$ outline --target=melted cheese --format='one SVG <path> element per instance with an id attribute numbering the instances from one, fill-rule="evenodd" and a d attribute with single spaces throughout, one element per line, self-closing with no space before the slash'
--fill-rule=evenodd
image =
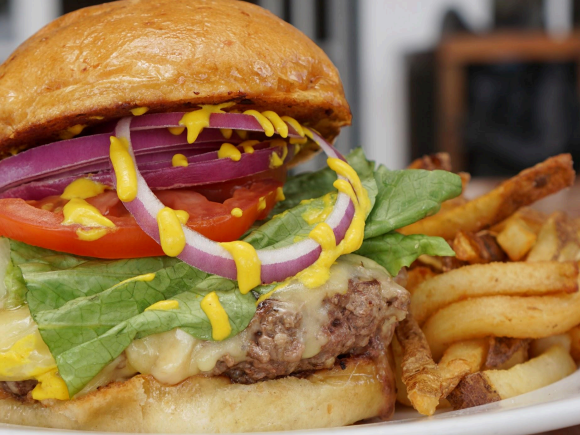
<path id="1" fill-rule="evenodd" d="M 223 143 L 218 151 L 218 158 L 221 159 L 229 158 L 233 161 L 239 161 L 241 158 L 241 152 L 237 147 L 230 143 Z"/>
<path id="2" fill-rule="evenodd" d="M 187 128 L 187 140 L 189 144 L 193 143 L 204 128 L 209 127 L 210 123 L 210 117 L 212 113 L 224 113 L 222 109 L 232 106 L 235 103 L 225 103 L 217 105 L 201 105 L 201 109 L 185 114 L 179 122 L 178 124 Z"/>
<path id="3" fill-rule="evenodd" d="M 239 241 L 220 243 L 220 245 L 230 253 L 233 257 L 236 265 L 238 285 L 241 293 L 246 294 L 255 287 L 261 284 L 261 263 L 254 247 L 247 242 Z"/>
<path id="4" fill-rule="evenodd" d="M 174 210 L 168 207 L 164 207 L 157 215 L 157 220 L 159 231 L 161 247 L 166 255 L 172 257 L 176 257 L 182 252 L 186 245 L 185 235 L 179 218 Z"/>
<path id="5" fill-rule="evenodd" d="M 187 158 L 182 154 L 175 154 L 172 158 L 172 166 L 175 167 L 188 167 L 189 164 Z"/>
<path id="6" fill-rule="evenodd" d="M 200 304 L 201 308 L 208 318 L 212 327 L 212 339 L 216 341 L 221 341 L 227 338 L 231 333 L 231 326 L 229 322 L 229 318 L 218 297 L 215 292 L 211 292 L 203 298 Z"/>
<path id="7" fill-rule="evenodd" d="M 222 341 L 204 341 L 196 339 L 182 330 L 178 329 L 136 340 L 129 346 L 126 352 L 128 364 L 141 373 L 153 375 L 159 381 L 171 385 L 176 384 L 191 376 L 212 371 L 219 360 L 227 355 L 237 364 L 245 360 L 247 350 L 241 345 L 254 339 L 256 330 L 250 327 L 237 335 Z M 393 291 L 405 291 L 395 284 L 383 268 L 371 260 L 355 255 L 347 255 L 340 258 L 331 268 L 330 278 L 325 284 L 314 290 L 307 287 L 298 280 L 293 280 L 280 287 L 273 297 L 290 305 L 293 310 L 302 314 L 302 322 L 299 328 L 297 340 L 304 349 L 301 359 L 310 358 L 318 354 L 323 346 L 327 343 L 328 336 L 323 330 L 323 326 L 328 324 L 328 312 L 324 307 L 323 301 L 337 294 L 345 294 L 348 290 L 349 279 L 358 279 L 362 281 L 378 280 L 381 285 L 381 291 L 385 299 L 393 298 Z"/>
<path id="8" fill-rule="evenodd" d="M 128 148 L 128 144 L 125 138 L 119 139 L 111 135 L 110 140 L 110 157 L 117 182 L 117 194 L 120 200 L 124 202 L 129 202 L 135 199 L 137 195 L 137 174 L 134 162 Z"/>
<path id="9" fill-rule="evenodd" d="M 243 211 L 239 208 L 236 207 L 231 210 L 231 215 L 235 217 L 242 217 L 243 215 Z"/>
<path id="10" fill-rule="evenodd" d="M 75 198 L 85 199 L 93 197 L 103 193 L 107 188 L 107 186 L 89 179 L 83 178 L 79 178 L 68 185 L 61 196 L 61 198 L 69 200 Z"/>
<path id="11" fill-rule="evenodd" d="M 139 108 L 134 108 L 130 110 L 133 115 L 136 116 L 140 116 L 148 112 L 149 108 L 147 107 L 137 107 Z"/>

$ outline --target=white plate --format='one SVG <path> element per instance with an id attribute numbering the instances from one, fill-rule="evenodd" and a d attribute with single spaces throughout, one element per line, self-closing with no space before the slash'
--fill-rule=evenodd
<path id="1" fill-rule="evenodd" d="M 541 389 L 515 398 L 465 410 L 442 412 L 430 417 L 421 417 L 413 410 L 404 408 L 397 411 L 393 420 L 388 422 L 368 424 L 332 429 L 286 432 L 275 432 L 279 435 L 295 434 L 300 435 L 431 435 L 479 435 L 517 435 L 532 434 L 580 424 L 580 370 L 565 379 Z M 44 435 L 62 432 L 69 434 L 76 431 L 60 431 L 0 424 L 0 435 L 23 435 L 23 432 L 30 435 Z"/>

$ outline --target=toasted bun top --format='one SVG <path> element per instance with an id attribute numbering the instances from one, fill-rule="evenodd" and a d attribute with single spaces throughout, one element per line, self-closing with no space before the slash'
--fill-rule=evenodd
<path id="1" fill-rule="evenodd" d="M 294 117 L 307 125 L 313 126 L 329 139 L 337 135 L 340 127 L 349 124 L 351 117 L 337 70 L 322 50 L 297 29 L 258 6 L 235 0 L 125 0 L 83 9 L 63 16 L 46 26 L 20 46 L 0 68 L 0 155 L 57 138 L 59 132 L 78 124 L 95 124 L 105 120 L 129 115 L 132 108 L 147 106 L 150 112 L 186 111 L 195 108 L 197 104 L 215 104 L 228 101 L 238 102 L 228 110 L 266 109 Z"/>

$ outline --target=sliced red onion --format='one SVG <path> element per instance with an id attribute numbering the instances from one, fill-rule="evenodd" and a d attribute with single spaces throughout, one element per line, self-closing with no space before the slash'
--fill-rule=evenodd
<path id="1" fill-rule="evenodd" d="M 250 176 L 270 169 L 270 159 L 274 152 L 282 159 L 283 153 L 282 148 L 270 148 L 268 141 L 254 146 L 255 151 L 251 154 L 242 154 L 240 159 L 237 163 L 229 159 L 217 159 L 217 152 L 211 152 L 195 156 L 189 158 L 190 165 L 186 167 L 173 167 L 171 163 L 172 154 L 167 161 L 154 161 L 139 163 L 140 158 L 154 159 L 155 155 L 136 156 L 137 161 L 141 169 L 141 173 L 150 188 L 157 190 L 164 190 L 204 185 L 222 182 Z M 50 179 L 24 184 L 0 193 L 0 198 L 20 198 L 26 200 L 39 200 L 48 196 L 61 194 L 68 185 L 78 178 L 80 174 L 74 174 L 54 179 Z M 96 182 L 110 186 L 114 186 L 114 176 L 108 166 L 107 170 L 85 176 Z M 282 163 L 287 164 L 294 156 L 293 147 L 289 147 Z"/>
<path id="2" fill-rule="evenodd" d="M 108 161 L 110 133 L 101 133 L 52 143 L 25 151 L 0 162 L 0 191 L 24 183 L 62 174 L 78 174 L 90 172 L 103 167 L 96 164 Z M 252 115 L 220 113 L 210 115 L 210 126 L 202 131 L 192 146 L 187 143 L 187 132 L 174 136 L 166 127 L 177 127 L 184 113 L 162 113 L 135 117 L 133 129 L 134 133 L 132 138 L 136 155 L 156 153 L 163 149 L 173 151 L 185 146 L 190 147 L 210 143 L 226 141 L 218 129 L 223 128 L 263 132 L 263 128 Z M 300 137 L 291 125 L 287 124 L 289 129 L 289 137 Z M 241 141 L 237 136 L 226 140 L 235 144 Z"/>
<path id="3" fill-rule="evenodd" d="M 22 183 L 48 176 L 52 176 L 74 169 L 80 169 L 97 163 L 108 162 L 110 139 L 111 134 L 97 134 L 53 143 L 28 150 L 0 162 L 0 190 Z M 134 140 L 135 146 L 134 150 L 137 155 L 156 153 L 163 149 L 189 148 L 209 144 L 213 146 L 225 142 L 222 134 L 217 130 L 210 130 L 202 131 L 194 144 L 187 144 L 186 133 L 176 136 L 164 129 L 136 132 Z M 234 144 L 240 140 L 232 138 Z"/>
<path id="4" fill-rule="evenodd" d="M 295 275 L 314 263 L 320 255 L 321 251 L 320 245 L 312 239 L 306 239 L 287 247 L 276 249 L 265 249 L 256 251 L 261 263 L 261 278 L 263 283 L 279 282 Z M 231 254 L 220 245 L 183 225 L 186 242 L 186 246 L 178 257 L 185 262 L 203 271 L 232 279 L 237 279 L 237 272 L 235 263 Z M 160 244 L 160 238 L 156 216 L 164 206 L 156 197 L 142 174 L 137 167 L 131 144 L 131 124 L 132 118 L 125 118 L 119 121 L 115 131 L 116 137 L 128 139 L 130 152 L 137 171 L 138 192 L 136 198 L 132 201 L 124 203 L 126 208 L 134 217 L 139 226 L 151 237 Z M 348 195 L 340 192 L 332 212 L 325 222 L 333 229 L 337 244 L 342 241 L 353 218 L 355 210 L 354 205 Z M 317 135 L 315 139 L 329 146 L 324 146 L 322 150 L 331 151 L 331 156 L 342 157 L 339 152 L 332 149 L 324 139 Z"/>
<path id="5" fill-rule="evenodd" d="M 229 129 L 262 132 L 265 131 L 254 116 L 238 113 L 214 113 L 210 115 L 209 124 L 206 128 L 213 129 Z M 163 113 L 143 115 L 139 117 L 134 117 L 131 127 L 131 131 L 137 131 L 161 128 L 180 127 L 179 123 L 185 114 L 185 112 L 179 113 L 176 112 L 172 113 Z M 300 138 L 301 137 L 295 129 L 287 123 L 289 132 L 288 137 Z"/>

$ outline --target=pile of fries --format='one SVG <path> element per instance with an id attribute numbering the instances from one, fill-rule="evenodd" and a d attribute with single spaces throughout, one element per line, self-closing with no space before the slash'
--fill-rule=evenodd
<path id="1" fill-rule="evenodd" d="M 580 221 L 573 220 L 560 210 L 548 215 L 527 207 L 536 201 L 572 185 L 575 177 L 571 156 L 564 154 L 549 159 L 513 177 L 485 195 L 470 201 L 460 197 L 445 203 L 440 212 L 402 229 L 403 234 L 424 234 L 446 238 L 457 257 L 437 258 L 422 256 L 409 268 L 407 287 L 411 294 L 410 316 L 398 326 L 392 345 L 399 402 L 412 406 L 423 415 L 432 415 L 438 407 L 466 408 L 513 397 L 540 388 L 563 378 L 575 371 L 580 360 L 580 293 L 578 289 L 580 250 Z M 450 170 L 448 157 L 444 155 L 428 156 L 413 162 L 411 168 Z M 469 182 L 469 175 L 461 174 L 465 184 Z"/>

